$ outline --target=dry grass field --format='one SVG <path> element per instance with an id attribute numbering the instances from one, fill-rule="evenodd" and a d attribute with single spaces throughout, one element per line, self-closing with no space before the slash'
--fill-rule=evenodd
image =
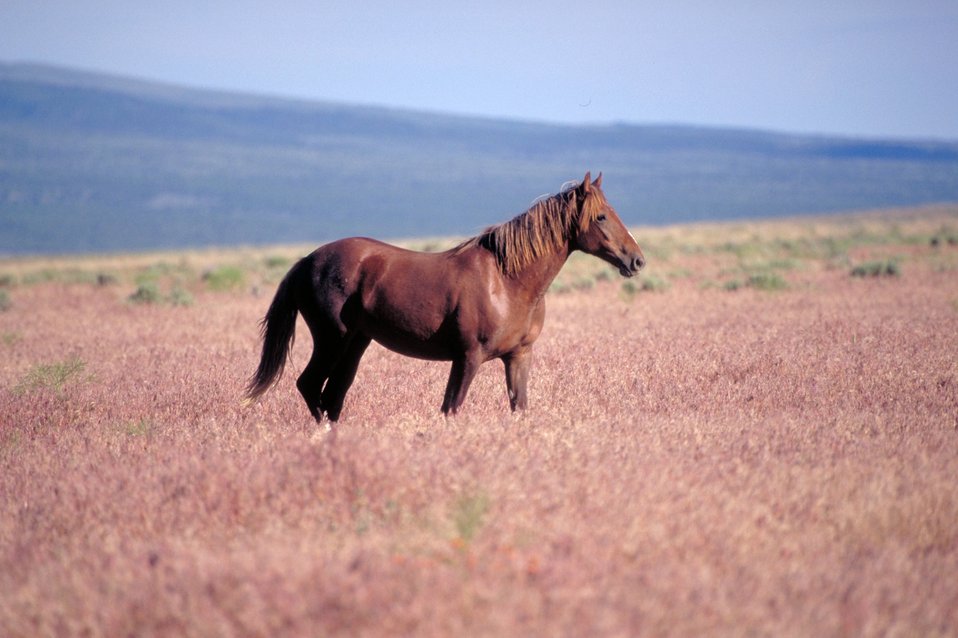
<path id="1" fill-rule="evenodd" d="M 958 206 L 830 218 L 637 230 L 650 265 L 646 276 L 626 282 L 596 259 L 574 257 L 554 285 L 530 383 L 531 410 L 517 417 L 509 413 L 501 363 L 483 367 L 458 418 L 438 415 L 448 367 L 369 349 L 339 424 L 330 432 L 312 422 L 293 385 L 310 352 L 302 325 L 287 375 L 258 405 L 241 406 L 241 388 L 258 361 L 257 326 L 276 283 L 303 247 L 0 262 L 0 636 L 238 636 L 257 635 L 622 636 L 637 635 L 956 636 L 958 623 Z"/>

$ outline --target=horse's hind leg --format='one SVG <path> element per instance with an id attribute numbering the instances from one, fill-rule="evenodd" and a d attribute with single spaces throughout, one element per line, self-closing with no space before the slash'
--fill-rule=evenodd
<path id="1" fill-rule="evenodd" d="M 351 337 L 347 337 L 347 344 L 338 361 L 334 364 L 322 394 L 321 406 L 331 421 L 337 421 L 341 412 L 346 394 L 353 382 L 361 359 L 370 343 L 370 338 L 361 334 L 356 334 Z"/>
<path id="2" fill-rule="evenodd" d="M 320 407 L 320 393 L 326 377 L 322 358 L 319 354 L 318 349 L 314 349 L 311 359 L 297 380 L 296 385 L 312 416 L 319 422 L 322 418 L 322 413 Z"/>
<path id="3" fill-rule="evenodd" d="M 313 353 L 307 365 L 297 380 L 296 385 L 314 419 L 321 421 L 323 416 L 322 397 L 323 388 L 336 362 L 340 357 L 345 344 L 342 336 L 336 331 L 327 331 L 321 334 L 315 332 L 313 336 L 314 344 Z"/>

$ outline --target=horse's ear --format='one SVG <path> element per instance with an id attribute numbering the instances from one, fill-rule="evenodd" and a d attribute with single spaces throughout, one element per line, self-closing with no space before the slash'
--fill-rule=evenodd
<path id="1" fill-rule="evenodd" d="M 602 178 L 602 173 L 600 172 L 598 176 L 594 182 L 593 181 L 593 186 L 597 188 L 601 188 Z"/>
<path id="2" fill-rule="evenodd" d="M 589 170 L 585 175 L 582 185 L 583 191 L 583 195 L 588 195 L 590 191 L 591 181 L 591 173 Z"/>

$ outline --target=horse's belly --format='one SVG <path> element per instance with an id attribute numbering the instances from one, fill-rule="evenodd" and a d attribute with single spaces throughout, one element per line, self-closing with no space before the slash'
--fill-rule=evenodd
<path id="1" fill-rule="evenodd" d="M 419 341 L 411 340 L 402 336 L 391 334 L 375 334 L 371 337 L 378 343 L 388 349 L 402 355 L 426 360 L 445 361 L 452 360 L 454 356 L 452 351 L 447 344 L 433 340 Z"/>
<path id="2" fill-rule="evenodd" d="M 413 308 L 396 308 L 386 304 L 376 304 L 366 309 L 360 322 L 362 331 L 386 348 L 406 356 L 432 360 L 451 360 L 454 356 L 454 331 L 449 323 L 444 321 L 438 312 L 423 312 L 424 308 L 419 308 L 417 313 Z"/>

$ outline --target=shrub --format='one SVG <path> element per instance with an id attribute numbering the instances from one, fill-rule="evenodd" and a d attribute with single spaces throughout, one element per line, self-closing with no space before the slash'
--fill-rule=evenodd
<path id="1" fill-rule="evenodd" d="M 161 299 L 161 297 L 158 286 L 155 281 L 145 281 L 140 283 L 135 292 L 128 297 L 128 301 L 135 304 L 151 304 L 158 303 Z"/>
<path id="2" fill-rule="evenodd" d="M 571 287 L 576 290 L 588 290 L 594 287 L 594 281 L 590 278 L 582 277 L 571 284 Z"/>
<path id="3" fill-rule="evenodd" d="M 671 285 L 668 280 L 653 274 L 643 276 L 641 283 L 637 283 L 632 280 L 628 280 L 622 283 L 622 294 L 627 300 L 633 298 L 638 292 L 661 292 L 667 290 Z"/>
<path id="4" fill-rule="evenodd" d="M 228 291 L 242 286 L 245 278 L 244 272 L 239 268 L 235 266 L 219 266 L 204 273 L 203 278 L 211 290 L 218 291 Z"/>
<path id="5" fill-rule="evenodd" d="M 193 305 L 194 300 L 190 292 L 178 286 L 174 286 L 172 289 L 168 298 L 169 303 L 174 306 L 180 306 L 185 307 Z"/>
<path id="6" fill-rule="evenodd" d="M 51 269 L 40 269 L 42 270 L 33 271 L 26 274 L 21 277 L 21 282 L 25 285 L 31 285 L 45 283 L 55 281 L 57 276 L 56 272 Z"/>
<path id="7" fill-rule="evenodd" d="M 9 295 L 6 290 L 0 290 L 0 312 L 7 311 L 12 307 L 12 303 L 10 299 Z"/>
<path id="8" fill-rule="evenodd" d="M 103 287 L 113 285 L 119 282 L 116 276 L 110 273 L 99 272 L 101 273 L 97 273 L 95 283 L 99 286 Z"/>
<path id="9" fill-rule="evenodd" d="M 781 290 L 787 288 L 787 282 L 779 274 L 772 272 L 761 272 L 752 274 L 748 278 L 746 284 L 749 287 L 764 291 Z"/>
<path id="10" fill-rule="evenodd" d="M 727 281 L 723 284 L 723 288 L 728 291 L 736 291 L 742 287 L 742 282 L 736 279 L 737 280 L 731 280 Z"/>
<path id="11" fill-rule="evenodd" d="M 645 275 L 641 284 L 641 291 L 662 292 L 666 290 L 670 287 L 670 283 L 665 279 L 654 274 Z"/>
<path id="12" fill-rule="evenodd" d="M 264 264 L 267 268 L 274 269 L 287 268 L 291 266 L 291 260 L 283 256 L 267 256 L 264 260 Z"/>
<path id="13" fill-rule="evenodd" d="M 856 266 L 851 270 L 851 276 L 864 278 L 867 277 L 880 277 L 885 276 L 892 277 L 896 277 L 900 275 L 900 269 L 896 261 L 892 260 L 876 260 L 863 263 Z"/>
<path id="14" fill-rule="evenodd" d="M 554 294 L 565 294 L 574 291 L 581 291 L 593 289 L 595 281 L 591 276 L 585 275 L 578 276 L 574 279 L 571 279 L 571 275 L 563 275 L 552 282 L 547 291 Z"/>

